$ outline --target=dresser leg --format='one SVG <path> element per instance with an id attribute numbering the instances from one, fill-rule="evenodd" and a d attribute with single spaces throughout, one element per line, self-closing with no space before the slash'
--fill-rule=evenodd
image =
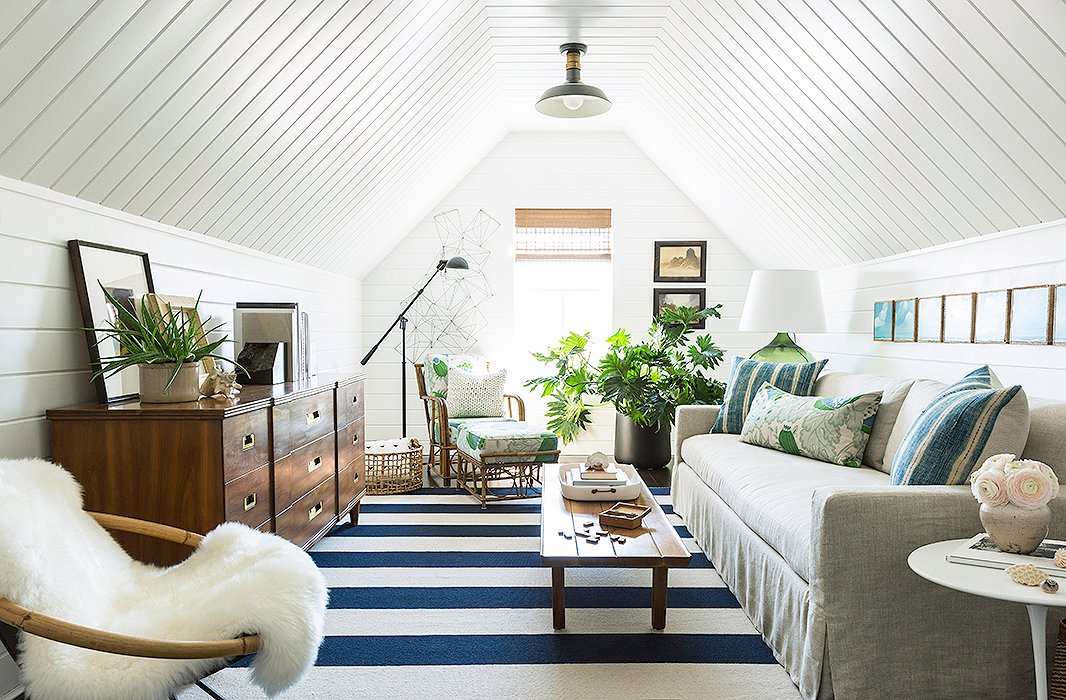
<path id="1" fill-rule="evenodd" d="M 354 526 L 358 525 L 361 502 L 357 502 L 352 508 L 349 512 L 350 525 Z"/>

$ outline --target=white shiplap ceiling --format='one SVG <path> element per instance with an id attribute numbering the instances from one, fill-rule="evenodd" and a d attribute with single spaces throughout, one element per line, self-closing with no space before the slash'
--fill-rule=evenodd
<path id="1" fill-rule="evenodd" d="M 315 0 L 1 0 L 0 10 L 0 173 L 146 217 L 361 278 L 511 129 L 623 129 L 759 265 L 827 268 L 1066 216 L 1066 2 L 1060 0 L 584 0 L 580 2 Z M 616 107 L 602 118 L 555 121 L 531 109 L 540 91 L 563 80 L 558 44 L 574 39 L 590 44 L 583 77 L 606 91 Z"/>

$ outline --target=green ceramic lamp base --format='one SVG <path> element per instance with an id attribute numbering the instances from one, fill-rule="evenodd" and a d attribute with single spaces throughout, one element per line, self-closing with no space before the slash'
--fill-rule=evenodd
<path id="1" fill-rule="evenodd" d="M 771 342 L 751 355 L 750 358 L 763 361 L 781 363 L 805 363 L 814 361 L 813 356 L 805 350 L 797 345 L 787 333 L 779 332 Z"/>

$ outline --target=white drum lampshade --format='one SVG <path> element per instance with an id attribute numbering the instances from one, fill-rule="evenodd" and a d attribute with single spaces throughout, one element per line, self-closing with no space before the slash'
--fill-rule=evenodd
<path id="1" fill-rule="evenodd" d="M 814 270 L 771 269 L 753 271 L 739 326 L 739 331 L 762 332 L 773 332 L 778 334 L 769 344 L 752 355 L 753 359 L 780 362 L 809 362 L 814 358 L 796 344 L 788 334 L 799 332 L 821 333 L 826 331 L 825 315 L 819 273 Z"/>

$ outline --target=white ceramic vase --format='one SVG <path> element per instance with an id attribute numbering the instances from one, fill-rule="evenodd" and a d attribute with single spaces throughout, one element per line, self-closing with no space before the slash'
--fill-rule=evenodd
<path id="1" fill-rule="evenodd" d="M 175 379 L 169 388 L 165 388 L 176 365 L 172 364 L 139 364 L 139 384 L 140 402 L 145 403 L 173 403 L 197 401 L 200 396 L 198 363 L 186 363 L 182 364 Z"/>
<path id="2" fill-rule="evenodd" d="M 1051 517 L 1049 508 L 1045 505 L 1035 509 L 1022 508 L 1012 504 L 992 506 L 983 503 L 980 507 L 980 519 L 986 531 L 1002 551 L 1010 553 L 1027 554 L 1035 550 L 1047 536 Z"/>

